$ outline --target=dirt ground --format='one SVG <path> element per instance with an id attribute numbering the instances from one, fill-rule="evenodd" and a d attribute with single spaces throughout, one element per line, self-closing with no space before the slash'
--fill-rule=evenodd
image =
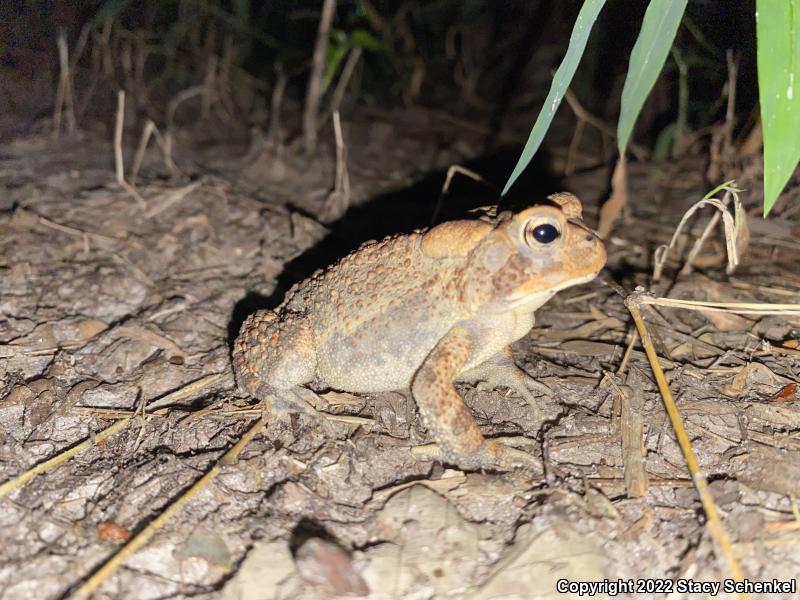
<path id="1" fill-rule="evenodd" d="M 259 417 L 235 386 L 230 367 L 230 343 L 246 314 L 278 303 L 289 285 L 367 239 L 429 222 L 447 166 L 475 158 L 481 131 L 465 131 L 440 114 L 421 111 L 366 113 L 344 123 L 353 209 L 327 226 L 318 219 L 336 179 L 332 139 L 310 164 L 294 146 L 205 145 L 196 130 L 175 141 L 181 178 L 168 179 L 156 148 L 149 149 L 137 188 L 143 205 L 115 183 L 110 135 L 88 131 L 55 139 L 44 127 L 0 146 L 0 308 L 0 484 L 88 439 L 88 448 L 8 493 L 0 500 L 0 599 L 64 598 L 211 469 Z M 679 579 L 714 582 L 731 576 L 704 527 L 704 513 L 641 347 L 622 365 L 633 327 L 622 296 L 602 279 L 628 288 L 649 284 L 654 248 L 668 241 L 685 210 L 706 192 L 700 161 L 678 164 L 636 163 L 629 170 L 631 206 L 607 241 L 610 266 L 598 281 L 560 294 L 537 312 L 537 325 L 514 349 L 517 363 L 555 391 L 540 402 L 546 423 L 537 432 L 524 400 L 463 385 L 461 391 L 486 435 L 524 436 L 531 451 L 544 457 L 546 473 L 465 473 L 413 458 L 408 448 L 429 441 L 408 394 L 325 394 L 334 437 L 302 418 L 285 427 L 272 423 L 101 586 L 95 598 L 325 598 L 343 590 L 383 599 L 578 597 L 557 592 L 556 581 Z M 737 316 L 663 308 L 646 313 L 673 393 L 742 569 L 751 581 L 790 580 L 800 573 L 800 395 L 800 319 L 795 316 Z M 750 217 L 751 244 L 734 276 L 725 276 L 719 241 L 707 245 L 702 272 L 679 274 L 688 239 L 668 263 L 656 294 L 696 300 L 797 303 L 800 293 L 797 199 L 762 221 L 755 180 L 740 182 Z M 606 168 L 580 172 L 558 184 L 584 197 L 592 224 L 609 175 Z M 626 491 L 622 433 L 638 428 L 646 477 L 638 497 Z M 660 593 L 650 589 L 628 597 L 707 598 L 707 594 Z M 463 209 L 453 194 L 444 199 L 445 215 Z M 710 211 L 694 222 L 689 242 L 705 227 Z M 533 201 L 551 191 L 542 187 L 523 190 Z M 93 437 L 117 422 L 120 430 L 98 441 Z"/>

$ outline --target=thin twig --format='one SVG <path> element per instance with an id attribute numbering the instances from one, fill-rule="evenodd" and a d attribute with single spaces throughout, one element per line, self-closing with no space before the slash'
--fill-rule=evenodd
<path id="1" fill-rule="evenodd" d="M 131 418 L 126 418 L 117 422 L 96 434 L 94 434 L 82 442 L 35 466 L 19 476 L 1 485 L 0 486 L 0 497 L 1 497 L 12 491 L 21 487 L 38 475 L 49 471 L 81 452 L 103 441 L 126 426 Z"/>
<path id="2" fill-rule="evenodd" d="M 499 192 L 499 189 L 476 172 L 461 165 L 453 164 L 448 169 L 445 180 L 437 200 L 437 203 L 432 214 L 430 222 L 432 226 L 438 218 L 442 205 L 443 199 L 447 194 L 455 176 L 457 174 L 467 177 L 477 182 L 482 183 L 495 192 Z"/>
<path id="3" fill-rule="evenodd" d="M 39 224 L 45 227 L 76 237 L 85 239 L 90 238 L 100 242 L 111 243 L 118 243 L 122 240 L 100 234 L 89 232 L 55 222 L 41 216 L 37 216 Z"/>
<path id="4" fill-rule="evenodd" d="M 202 179 L 191 183 L 183 187 L 170 192 L 163 201 L 155 202 L 153 207 L 144 214 L 145 218 L 151 218 L 161 213 L 182 200 L 188 195 L 203 185 L 204 181 Z"/>

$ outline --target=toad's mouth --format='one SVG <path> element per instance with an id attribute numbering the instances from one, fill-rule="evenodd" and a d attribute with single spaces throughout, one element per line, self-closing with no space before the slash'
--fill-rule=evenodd
<path id="1" fill-rule="evenodd" d="M 596 278 L 599 272 L 595 273 L 590 273 L 581 277 L 570 279 L 541 291 L 530 292 L 526 291 L 524 286 L 513 293 L 506 299 L 504 310 L 534 310 L 544 304 L 558 292 L 564 289 L 590 282 Z"/>

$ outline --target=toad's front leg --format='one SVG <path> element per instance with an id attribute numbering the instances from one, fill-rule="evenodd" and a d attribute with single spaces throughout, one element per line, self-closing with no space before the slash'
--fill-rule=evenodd
<path id="1" fill-rule="evenodd" d="M 418 406 L 426 426 L 439 446 L 444 460 L 465 469 L 478 469 L 482 468 L 506 470 L 522 466 L 541 468 L 540 462 L 532 455 L 484 438 L 477 424 L 452 383 L 476 351 L 476 337 L 466 328 L 458 326 L 448 332 L 433 349 L 417 372 L 412 383 L 412 394 Z"/>

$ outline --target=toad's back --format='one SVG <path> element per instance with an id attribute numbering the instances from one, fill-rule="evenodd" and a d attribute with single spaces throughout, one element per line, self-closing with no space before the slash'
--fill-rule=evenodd
<path id="1" fill-rule="evenodd" d="M 456 277 L 460 262 L 452 259 L 427 257 L 420 249 L 421 233 L 416 232 L 365 244 L 324 271 L 316 274 L 296 287 L 278 311 L 282 319 L 303 315 L 308 320 L 316 355 L 316 378 L 333 388 L 356 392 L 371 392 L 395 390 L 408 387 L 415 371 L 436 343 L 463 313 L 456 287 Z"/>

